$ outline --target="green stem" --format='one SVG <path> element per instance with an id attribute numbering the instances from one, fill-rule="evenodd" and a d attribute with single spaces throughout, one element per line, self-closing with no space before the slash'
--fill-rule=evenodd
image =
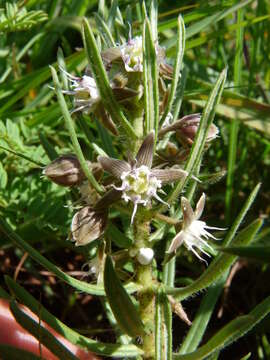
<path id="1" fill-rule="evenodd" d="M 144 352 L 144 359 L 151 360 L 149 359 L 154 359 L 155 347 L 155 297 L 154 288 L 155 280 L 153 276 L 152 269 L 152 264 L 146 265 L 142 265 L 137 262 L 136 269 L 137 283 L 143 288 L 138 292 L 138 296 L 140 316 L 144 324 L 146 332 L 142 337 L 142 349 Z M 148 220 L 146 222 L 144 218 L 137 216 L 134 226 L 134 231 L 135 247 L 139 249 L 139 248 L 144 247 L 149 247 L 149 241 L 148 241 L 150 230 L 150 224 Z"/>

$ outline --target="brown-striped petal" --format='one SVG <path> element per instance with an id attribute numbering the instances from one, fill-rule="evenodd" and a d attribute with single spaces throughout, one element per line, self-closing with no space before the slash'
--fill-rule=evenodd
<path id="1" fill-rule="evenodd" d="M 194 219 L 194 213 L 192 208 L 188 200 L 184 197 L 182 197 L 181 200 L 181 207 L 183 215 L 183 227 L 185 228 L 189 226 Z"/>
<path id="2" fill-rule="evenodd" d="M 188 173 L 185 171 L 181 169 L 153 169 L 150 173 L 154 176 L 164 184 L 170 183 L 181 179 L 187 177 Z"/>
<path id="3" fill-rule="evenodd" d="M 137 167 L 144 165 L 150 168 L 151 168 L 152 164 L 153 157 L 154 143 L 154 138 L 155 136 L 154 131 L 151 131 L 146 137 L 143 142 L 138 152 L 136 157 L 137 163 Z"/>
<path id="4" fill-rule="evenodd" d="M 125 161 L 107 157 L 100 156 L 99 155 L 98 160 L 105 171 L 109 172 L 111 174 L 117 178 L 121 178 L 122 173 L 128 171 L 132 170 L 131 169 L 130 165 Z"/>
<path id="5" fill-rule="evenodd" d="M 113 188 L 112 189 L 105 193 L 105 194 L 96 204 L 94 208 L 99 211 L 103 209 L 107 209 L 111 204 L 119 200 L 120 200 L 121 196 L 122 196 L 122 192 Z"/>
<path id="6" fill-rule="evenodd" d="M 92 209 L 92 208 L 88 206 L 83 208 L 73 216 L 71 227 L 72 237 L 75 242 L 75 246 L 80 246 L 85 245 L 97 239 L 104 233 L 107 221 L 107 211 L 102 212 L 98 212 Z"/>
<path id="7" fill-rule="evenodd" d="M 132 89 L 126 88 L 115 87 L 112 91 L 117 101 L 121 102 L 132 98 L 138 95 L 138 92 Z"/>
<path id="8" fill-rule="evenodd" d="M 203 193 L 200 198 L 198 202 L 197 203 L 196 208 L 194 213 L 195 217 L 195 219 L 199 219 L 201 216 L 204 209 L 206 196 L 205 197 L 205 193 Z"/>

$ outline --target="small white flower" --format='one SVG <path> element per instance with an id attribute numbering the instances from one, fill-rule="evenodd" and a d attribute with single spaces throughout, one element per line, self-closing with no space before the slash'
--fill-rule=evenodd
<path id="1" fill-rule="evenodd" d="M 154 255 L 154 251 L 150 248 L 140 248 L 138 254 L 137 253 L 137 258 L 138 262 L 142 265 L 147 265 L 151 263 L 153 259 Z"/>
<path id="2" fill-rule="evenodd" d="M 143 41 L 142 36 L 137 36 L 133 38 L 130 38 L 126 44 L 120 46 L 120 51 L 122 59 L 125 65 L 126 72 L 143 72 Z M 158 66 L 163 64 L 166 68 L 165 59 L 165 50 L 156 43 L 155 47 Z"/>
<path id="3" fill-rule="evenodd" d="M 213 249 L 208 243 L 205 239 L 211 238 L 217 240 L 208 230 L 226 230 L 221 228 L 207 226 L 207 225 L 204 221 L 198 220 L 201 216 L 204 208 L 205 202 L 205 194 L 202 195 L 197 204 L 194 213 L 189 202 L 184 196 L 181 200 L 181 205 L 183 216 L 182 230 L 175 236 L 168 250 L 168 253 L 176 252 L 179 247 L 184 244 L 188 250 L 192 251 L 199 259 L 206 262 L 199 254 L 195 249 L 199 249 L 199 251 L 210 257 L 209 253 L 205 249 L 207 248 L 213 251 Z"/>
<path id="4" fill-rule="evenodd" d="M 142 72 L 143 70 L 143 57 L 142 40 L 142 36 L 138 36 L 130 40 L 125 44 L 120 47 L 121 55 L 121 56 L 125 65 L 125 68 L 127 72 Z"/>
<path id="5" fill-rule="evenodd" d="M 181 169 L 152 169 L 153 154 L 154 148 L 154 132 L 151 132 L 144 140 L 137 154 L 136 159 L 131 160 L 128 162 L 106 157 L 99 157 L 98 160 L 105 171 L 107 171 L 123 182 L 120 187 L 113 186 L 115 189 L 122 192 L 121 197 L 127 202 L 131 201 L 134 205 L 131 220 L 132 224 L 139 204 L 146 206 L 151 204 L 151 199 L 154 198 L 163 203 L 167 204 L 158 196 L 157 191 L 161 189 L 162 185 L 176 181 L 187 176 L 187 172 Z"/>
<path id="6" fill-rule="evenodd" d="M 86 114 L 90 113 L 93 109 L 94 105 L 100 101 L 100 96 L 96 84 L 95 80 L 91 76 L 85 75 L 81 77 L 77 77 L 72 75 L 67 72 L 62 68 L 60 68 L 62 72 L 66 75 L 71 84 L 71 90 L 69 91 L 63 90 L 63 93 L 74 96 L 74 108 L 73 112 L 81 111 Z"/>

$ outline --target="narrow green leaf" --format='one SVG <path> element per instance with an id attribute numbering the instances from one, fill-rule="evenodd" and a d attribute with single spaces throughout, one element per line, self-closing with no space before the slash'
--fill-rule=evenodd
<path id="1" fill-rule="evenodd" d="M 216 303 L 222 291 L 223 291 L 224 283 L 227 277 L 227 271 L 216 283 L 209 288 L 206 294 L 201 301 L 200 306 L 197 312 L 190 328 L 182 344 L 180 349 L 179 354 L 185 354 L 196 350 L 201 341 L 206 330 L 212 314 Z"/>
<path id="2" fill-rule="evenodd" d="M 225 271 L 233 264 L 237 257 L 232 255 L 226 254 L 222 254 L 217 256 L 199 278 L 190 285 L 184 288 L 175 289 L 167 290 L 167 293 L 173 294 L 177 299 L 181 300 L 209 286 L 220 278 Z M 259 218 L 239 233 L 235 239 L 233 240 L 233 244 L 237 245 L 250 243 L 254 238 L 257 232 L 262 224 L 262 222 Z"/>
<path id="3" fill-rule="evenodd" d="M 120 328 L 127 334 L 132 337 L 135 337 L 144 333 L 143 323 L 140 319 L 139 313 L 136 308 L 128 294 L 122 285 L 120 281 L 115 272 L 112 261 L 110 256 L 107 256 L 105 261 L 104 278 L 104 284 L 106 295 L 113 313 L 117 321 Z"/>
<path id="4" fill-rule="evenodd" d="M 152 0 L 150 4 L 150 21 L 153 38 L 154 42 L 158 41 L 158 32 L 157 28 L 158 20 L 158 1 L 156 0 Z"/>
<path id="5" fill-rule="evenodd" d="M 61 359 L 72 360 L 78 360 L 78 358 L 69 351 L 62 343 L 57 340 L 55 336 L 37 322 L 34 320 L 17 306 L 15 301 L 11 301 L 10 306 L 11 311 L 15 318 L 18 323 L 31 334 L 39 341 L 47 347 L 53 354 L 57 356 Z"/>
<path id="6" fill-rule="evenodd" d="M 185 86 L 186 86 L 187 74 L 188 72 L 186 67 L 184 67 L 182 72 L 180 81 L 178 81 L 177 87 L 175 95 L 175 100 L 173 104 L 171 112 L 172 112 L 173 118 L 173 122 L 177 120 L 181 107 L 184 94 Z"/>
<path id="7" fill-rule="evenodd" d="M 53 146 L 52 146 L 43 132 L 40 132 L 39 135 L 39 137 L 41 144 L 43 147 L 46 153 L 51 161 L 55 160 L 58 156 L 57 152 L 56 151 Z"/>
<path id="8" fill-rule="evenodd" d="M 92 285 L 82 281 L 80 281 L 68 275 L 40 254 L 40 252 L 35 249 L 21 238 L 20 236 L 16 234 L 3 218 L 0 218 L 0 228 L 13 243 L 17 246 L 25 251 L 37 262 L 53 273 L 57 277 L 71 286 L 80 291 L 94 295 L 104 296 L 105 294 L 103 286 L 99 285 Z M 139 287 L 134 284 L 130 284 L 126 286 L 126 290 L 131 293 L 137 291 Z"/>
<path id="9" fill-rule="evenodd" d="M 54 68 L 51 66 L 51 70 L 57 96 L 62 113 L 65 120 L 66 126 L 69 132 L 75 153 L 86 176 L 90 183 L 98 192 L 102 192 L 102 188 L 98 183 L 87 165 L 87 163 L 82 152 L 79 142 L 77 138 L 72 119 L 70 114 L 61 89 L 57 74 Z"/>
<path id="10" fill-rule="evenodd" d="M 104 40 L 105 44 L 107 48 L 114 47 L 116 46 L 112 35 L 110 31 L 110 29 L 101 17 L 97 14 L 95 14 L 95 20 L 100 33 L 102 36 Z"/>
<path id="11" fill-rule="evenodd" d="M 158 76 L 158 69 L 157 62 L 156 49 L 153 37 L 149 20 L 146 18 L 144 23 L 143 34 L 143 67 L 144 89 L 145 120 L 145 134 L 148 134 L 151 130 L 155 130 L 155 138 L 157 138 L 158 127 L 159 119 L 159 99 Z"/>
<path id="12" fill-rule="evenodd" d="M 99 342 L 91 339 L 82 335 L 71 329 L 49 312 L 29 293 L 12 279 L 6 275 L 5 279 L 8 286 L 10 290 L 20 302 L 27 306 L 31 310 L 56 331 L 60 334 L 64 336 L 67 340 L 74 344 L 82 347 L 100 355 L 108 356 L 123 357 L 127 356 L 132 357 L 142 354 L 142 352 L 139 348 L 134 345 L 127 345 L 123 346 L 118 344 L 112 344 Z"/>
<path id="13" fill-rule="evenodd" d="M 122 126 L 127 135 L 135 140 L 136 136 L 135 131 L 125 116 L 120 106 L 114 97 L 106 71 L 104 67 L 100 53 L 95 40 L 94 35 L 88 22 L 85 18 L 83 21 L 83 37 L 84 45 L 89 63 L 91 70 L 96 82 L 97 86 L 99 90 L 100 96 L 104 105 L 110 114 L 112 118 L 118 125 Z"/>
<path id="14" fill-rule="evenodd" d="M 155 360 L 168 360 L 172 359 L 172 335 L 171 331 L 172 325 L 172 317 L 170 305 L 167 296 L 161 289 L 156 296 L 156 301 L 155 305 L 156 309 L 155 320 Z"/>
<path id="15" fill-rule="evenodd" d="M 117 14 L 118 0 L 112 0 L 111 7 L 109 11 L 107 23 L 108 24 L 108 28 L 112 31 L 114 29 L 114 25 Z"/>
<path id="16" fill-rule="evenodd" d="M 0 348 L 1 360 L 23 360 L 42 360 L 43 358 L 25 350 L 8 345 L 0 344 Z"/>
<path id="17" fill-rule="evenodd" d="M 168 101 L 160 122 L 161 122 L 161 125 L 165 120 L 170 111 L 171 113 L 172 111 L 172 106 L 175 99 L 175 98 L 177 87 L 179 80 L 182 82 L 183 81 L 180 77 L 180 72 L 183 60 L 184 53 L 185 47 L 185 27 L 184 22 L 181 16 L 179 16 L 178 19 L 178 31 L 176 49 L 176 56 L 174 66 L 173 75 L 173 79 L 171 85 Z"/>
<path id="18" fill-rule="evenodd" d="M 265 262 L 269 264 L 270 262 L 270 247 L 268 246 L 233 246 L 229 247 L 225 247 L 227 248 L 219 247 L 218 250 L 219 251 L 239 256 L 240 257 L 244 257 L 253 260 L 261 261 Z"/>
<path id="19" fill-rule="evenodd" d="M 230 322 L 225 326 L 216 334 L 204 345 L 194 352 L 186 355 L 174 354 L 172 359 L 191 360 L 201 360 L 206 358 L 217 351 L 222 349 L 238 339 L 244 335 L 249 331 L 267 315 L 270 311 L 270 297 L 268 297 L 258 305 L 247 315 L 242 316 L 235 319 Z"/>

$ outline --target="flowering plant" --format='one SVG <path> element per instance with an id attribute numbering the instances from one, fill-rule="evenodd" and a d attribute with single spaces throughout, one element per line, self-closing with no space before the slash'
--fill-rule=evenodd
<path id="1" fill-rule="evenodd" d="M 246 201 L 239 215 L 232 224 L 222 219 L 207 219 L 206 202 L 207 180 L 220 177 L 224 172 L 212 175 L 202 173 L 203 159 L 215 141 L 220 141 L 215 113 L 225 86 L 227 68 L 217 76 L 200 113 L 188 113 L 182 105 L 187 74 L 184 56 L 186 35 L 184 21 L 180 15 L 177 21 L 177 34 L 174 39 L 174 59 L 166 58 L 166 49 L 158 35 L 157 1 L 152 0 L 149 7 L 137 5 L 142 19 L 131 26 L 129 21 L 124 23 L 116 1 L 112 1 L 111 10 L 97 13 L 95 23 L 85 18 L 81 21 L 84 50 L 76 55 L 83 58 L 81 63 L 70 66 L 69 60 L 58 54 L 58 69 L 51 67 L 53 85 L 48 96 L 57 98 L 57 110 L 61 111 L 60 121 L 64 123 L 69 136 L 68 151 L 63 151 L 63 155 L 53 155 L 42 171 L 42 182 L 62 189 L 67 198 L 69 214 L 65 217 L 70 227 L 65 229 L 68 247 L 82 256 L 87 269 L 85 278 L 78 280 L 60 270 L 29 244 L 23 240 L 3 221 L 4 231 L 12 234 L 12 240 L 50 271 L 80 292 L 99 297 L 110 326 L 115 330 L 114 343 L 102 342 L 99 337 L 92 339 L 66 326 L 42 308 L 40 312 L 50 326 L 60 331 L 72 342 L 99 355 L 120 358 L 167 359 L 203 359 L 212 355 L 226 344 L 238 338 L 255 325 L 254 318 L 260 319 L 270 311 L 259 305 L 252 311 L 252 316 L 239 320 L 239 329 L 232 323 L 198 349 L 205 329 L 199 329 L 200 319 L 207 325 L 209 318 L 205 317 L 203 306 L 211 295 L 210 315 L 227 278 L 228 272 L 237 257 L 222 253 L 230 250 L 227 245 L 245 245 L 253 241 L 261 225 L 261 220 L 255 221 L 238 233 L 242 221 L 258 191 L 256 187 Z M 201 275 L 191 283 L 181 287 L 178 265 L 182 261 L 196 266 Z M 206 298 L 195 317 L 182 307 L 182 302 L 201 291 L 209 288 Z M 177 354 L 178 346 L 173 348 L 172 314 L 181 322 L 188 334 Z M 8 284 L 17 297 L 24 300 L 29 308 L 36 312 L 40 309 L 35 300 L 9 278 Z M 25 316 L 13 304 L 13 311 L 27 323 Z M 50 338 L 59 357 L 63 349 Z M 39 341 L 49 342 L 48 335 Z M 195 334 L 201 334 L 189 345 Z M 208 196 L 212 204 L 216 205 L 216 201 Z M 73 357 L 64 352 L 68 359 Z M 100 1 L 100 10 L 104 2 Z"/>

